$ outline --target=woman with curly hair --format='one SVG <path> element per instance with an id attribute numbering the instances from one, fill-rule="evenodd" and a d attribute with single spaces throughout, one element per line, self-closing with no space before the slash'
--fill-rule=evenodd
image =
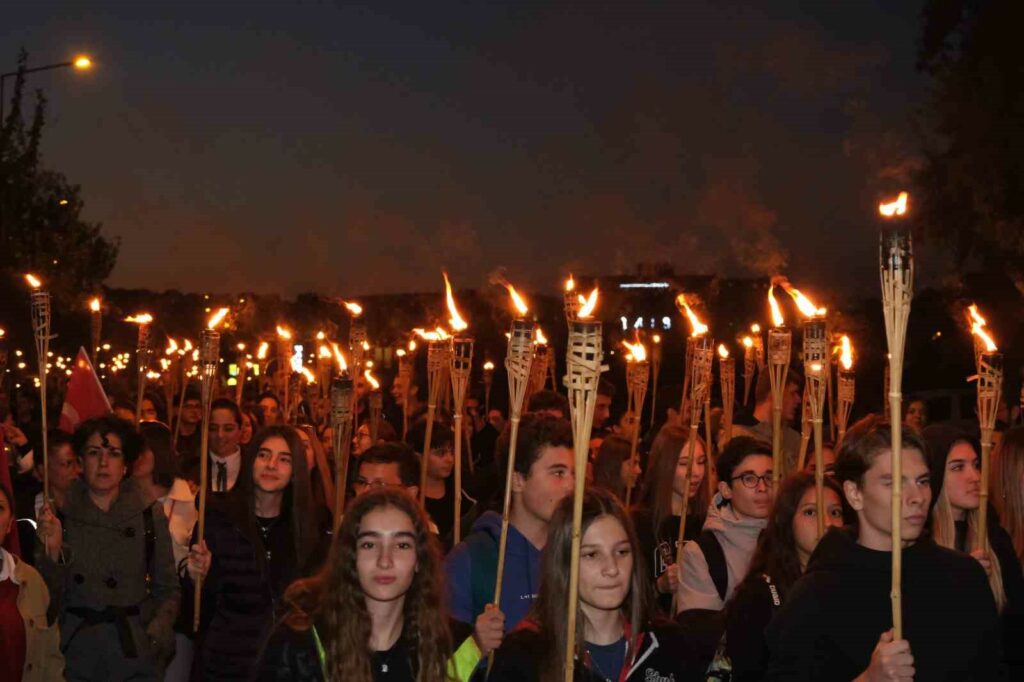
<path id="1" fill-rule="evenodd" d="M 290 585 L 284 597 L 289 610 L 267 643 L 258 666 L 258 681 L 313 681 L 342 680 L 354 682 L 442 682 L 449 679 L 447 667 L 453 639 L 443 615 L 440 553 L 436 537 L 430 532 L 428 520 L 414 499 L 401 490 L 382 488 L 362 494 L 347 509 L 328 558 L 318 574 Z"/>

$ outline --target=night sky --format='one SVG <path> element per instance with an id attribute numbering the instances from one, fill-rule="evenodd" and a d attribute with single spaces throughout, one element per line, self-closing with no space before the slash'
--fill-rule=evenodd
<path id="1" fill-rule="evenodd" d="M 19 46 L 28 48 L 33 66 L 88 52 L 98 64 L 92 73 L 53 72 L 31 76 L 30 85 L 44 88 L 52 106 L 44 146 L 44 162 L 82 185 L 87 217 L 124 241 L 111 286 L 353 295 L 439 288 L 441 266 L 448 266 L 458 287 L 482 286 L 497 266 L 526 287 L 553 289 L 568 270 L 605 275 L 632 269 L 636 261 L 673 261 L 678 272 L 762 275 L 782 270 L 811 291 L 877 289 L 875 193 L 900 179 L 917 150 L 912 124 L 927 87 L 914 67 L 920 24 L 920 2 L 522 2 L 148 2 L 21 1 L 6 3 L 0 25 L 0 54 L 13 71 Z"/>

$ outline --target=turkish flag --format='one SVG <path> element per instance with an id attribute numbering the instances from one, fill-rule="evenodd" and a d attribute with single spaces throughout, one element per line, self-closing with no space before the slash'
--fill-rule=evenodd
<path id="1" fill-rule="evenodd" d="M 71 376 L 68 383 L 59 423 L 59 429 L 72 434 L 79 424 L 89 419 L 109 414 L 112 410 L 98 377 L 84 349 L 80 348 L 73 367 Z"/>

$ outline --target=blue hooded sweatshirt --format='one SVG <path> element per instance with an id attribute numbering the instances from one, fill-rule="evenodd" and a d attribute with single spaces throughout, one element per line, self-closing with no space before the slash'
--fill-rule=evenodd
<path id="1" fill-rule="evenodd" d="M 480 516 L 474 524 L 469 535 L 447 555 L 445 566 L 449 613 L 452 618 L 471 625 L 492 599 L 496 577 L 498 548 L 502 521 L 500 513 L 489 511 Z M 506 618 L 506 632 L 513 630 L 527 614 L 539 590 L 541 551 L 534 547 L 514 526 L 510 525 L 508 531 L 505 566 L 500 607 Z"/>

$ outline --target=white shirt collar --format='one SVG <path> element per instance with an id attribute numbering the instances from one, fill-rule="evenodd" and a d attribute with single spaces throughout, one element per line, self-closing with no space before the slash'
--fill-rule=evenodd
<path id="1" fill-rule="evenodd" d="M 10 579 L 15 585 L 20 584 L 15 574 L 16 564 L 14 555 L 0 547 L 0 582 Z M 16 529 L 12 527 L 12 532 L 17 532 Z"/>
<path id="2" fill-rule="evenodd" d="M 236 484 L 240 469 L 241 461 L 241 450 L 239 447 L 235 452 L 225 457 L 221 457 L 211 452 L 210 457 L 213 462 L 226 465 L 227 483 L 227 489 L 232 490 Z M 211 481 L 213 481 L 214 489 L 216 489 L 215 479 L 216 473 L 215 467 L 211 467 Z"/>

